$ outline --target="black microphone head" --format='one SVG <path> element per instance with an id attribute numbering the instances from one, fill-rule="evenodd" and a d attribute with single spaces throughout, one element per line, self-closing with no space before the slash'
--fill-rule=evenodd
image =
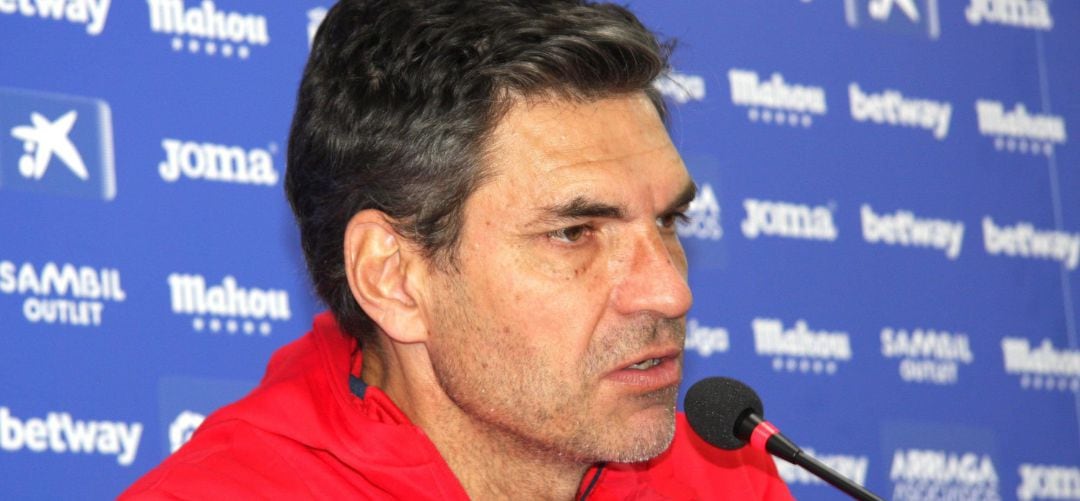
<path id="1" fill-rule="evenodd" d="M 748 412 L 752 412 L 763 418 L 764 414 L 762 402 L 755 392 L 747 385 L 737 380 L 724 377 L 710 377 L 697 382 L 689 389 L 684 400 L 684 408 L 687 419 L 694 432 L 711 445 L 727 450 L 733 450 L 741 447 L 747 443 L 736 436 L 735 429 L 739 418 Z"/>

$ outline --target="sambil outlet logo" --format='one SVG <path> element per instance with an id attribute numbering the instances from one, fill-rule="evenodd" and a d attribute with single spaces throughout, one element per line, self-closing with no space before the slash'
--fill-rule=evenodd
<path id="1" fill-rule="evenodd" d="M 749 121 L 770 124 L 807 127 L 811 126 L 814 115 L 823 116 L 827 111 L 825 91 L 822 87 L 787 83 L 781 73 L 773 73 L 768 80 L 762 80 L 754 70 L 732 69 L 728 72 L 731 94 L 731 100 L 734 105 L 749 108 L 747 114 Z"/>
<path id="2" fill-rule="evenodd" d="M 889 476 L 894 485 L 892 500 L 897 501 L 927 501 L 966 500 L 997 501 L 1001 499 L 998 475 L 990 455 L 971 452 L 957 452 L 945 450 L 923 449 L 901 449 L 894 452 Z"/>
<path id="3" fill-rule="evenodd" d="M 213 0 L 205 0 L 193 6 L 187 6 L 184 0 L 147 0 L 151 30 L 156 33 L 171 36 L 171 49 L 176 52 L 186 50 L 192 54 L 203 53 L 209 56 L 219 55 L 225 58 L 247 59 L 250 55 L 253 47 L 266 47 L 270 42 L 267 18 L 261 15 L 220 10 Z"/>
<path id="4" fill-rule="evenodd" d="M 241 287 L 233 276 L 225 276 L 219 284 L 209 285 L 203 275 L 174 273 L 167 278 L 171 293 L 171 307 L 174 314 L 194 316 L 191 327 L 197 332 L 226 333 L 233 335 L 240 333 L 251 337 L 256 331 L 263 336 L 270 336 L 273 321 L 289 321 L 291 314 L 288 293 L 284 290 Z"/>
<path id="5" fill-rule="evenodd" d="M 92 36 L 96 36 L 101 34 L 107 21 L 111 0 L 0 0 L 0 14 L 13 15 L 19 15 L 29 18 L 48 19 L 80 25 L 85 25 L 86 33 Z"/>
<path id="6" fill-rule="evenodd" d="M 881 31 L 901 33 L 936 39 L 940 37 L 940 22 L 937 0 L 845 0 L 845 19 L 850 28 L 869 28 Z"/>
<path id="7" fill-rule="evenodd" d="M 1029 340 L 1024 338 L 1004 337 L 1001 343 L 1006 374 L 1020 375 L 1020 384 L 1023 389 L 1080 392 L 1080 350 L 1060 348 L 1056 348 L 1049 339 L 1043 339 L 1040 345 L 1033 348 Z"/>
<path id="8" fill-rule="evenodd" d="M 159 173 L 164 181 L 175 182 L 182 179 L 213 181 L 229 183 L 268 186 L 274 186 L 279 181 L 279 174 L 273 164 L 273 152 L 277 152 L 277 145 L 272 143 L 265 149 L 258 148 L 246 149 L 242 147 L 165 138 L 161 141 L 166 159 L 159 164 Z"/>
<path id="9" fill-rule="evenodd" d="M 0 88 L 0 188 L 73 197 L 112 200 L 116 193 L 111 114 L 108 104 L 101 100 L 71 96 L 56 95 Z"/>
<path id="10" fill-rule="evenodd" d="M 1036 229 L 1032 223 L 1020 222 L 1011 226 L 998 226 L 991 217 L 987 216 L 982 219 L 984 248 L 989 255 L 1003 255 L 1009 257 L 1025 259 L 1036 259 L 1056 261 L 1070 270 L 1075 270 L 1080 262 L 1080 233 L 1069 233 L 1061 231 Z"/>
<path id="11" fill-rule="evenodd" d="M 981 135 L 994 138 L 994 146 L 996 150 L 1022 154 L 1029 153 L 1033 155 L 1043 154 L 1050 155 L 1053 151 L 1055 143 L 1061 145 L 1067 142 L 1066 124 L 1063 117 L 1049 114 L 1030 114 L 1024 105 L 1019 103 L 1010 111 L 1006 111 L 1003 102 L 981 99 L 975 102 L 979 131 Z"/>
<path id="12" fill-rule="evenodd" d="M 783 202 L 752 199 L 745 199 L 743 205 L 746 212 L 746 217 L 741 224 L 742 233 L 746 238 L 755 239 L 759 236 L 769 236 L 787 238 L 828 241 L 835 241 L 838 235 L 833 216 L 834 208 L 830 206 L 814 206 Z"/>
<path id="13" fill-rule="evenodd" d="M 711 184 L 705 183 L 700 188 L 695 199 L 691 203 L 687 212 L 688 220 L 677 227 L 678 236 L 686 238 L 697 238 L 707 240 L 720 240 L 724 234 L 720 223 L 721 209 Z"/>
<path id="14" fill-rule="evenodd" d="M 1030 464 L 1019 464 L 1018 471 L 1021 481 L 1016 493 L 1017 499 L 1021 501 L 1044 500 L 1075 500 L 1080 499 L 1080 467 L 1073 466 Z"/>
<path id="15" fill-rule="evenodd" d="M 820 453 L 809 447 L 804 447 L 803 451 L 831 468 L 838 473 L 860 485 L 865 485 L 868 471 L 869 460 L 868 456 L 840 454 Z M 800 467 L 779 459 L 773 458 L 781 478 L 789 485 L 817 485 L 829 487 L 824 481 Z"/>
<path id="16" fill-rule="evenodd" d="M 142 435 L 143 423 L 131 422 L 75 419 L 69 412 L 48 412 L 45 417 L 16 417 L 8 407 L 0 405 L 0 447 L 6 452 L 17 453 L 25 450 L 36 453 L 73 454 L 113 456 L 120 466 L 129 467 L 136 457 Z"/>
<path id="17" fill-rule="evenodd" d="M 168 431 L 169 435 L 170 453 L 175 452 L 190 440 L 196 429 L 202 424 L 205 419 L 204 415 L 188 410 L 184 410 L 171 422 Z"/>
<path id="18" fill-rule="evenodd" d="M 727 353 L 730 347 L 730 337 L 727 329 L 720 327 L 710 327 L 700 324 L 698 320 L 692 318 L 687 321 L 685 347 L 685 351 L 695 351 L 702 357 L 709 357 L 716 353 Z"/>
<path id="19" fill-rule="evenodd" d="M 805 320 L 797 320 L 794 326 L 786 329 L 780 320 L 769 318 L 755 318 L 752 322 L 752 327 L 756 352 L 759 356 L 772 358 L 772 366 L 775 371 L 795 372 L 821 374 L 833 374 L 837 371 L 839 362 L 849 362 L 853 356 L 848 333 L 843 332 L 820 330 L 811 330 Z"/>
<path id="20" fill-rule="evenodd" d="M 974 360 L 967 334 L 918 328 L 911 330 L 884 327 L 880 333 L 881 355 L 887 359 L 900 359 L 898 369 L 901 380 L 911 383 L 923 383 L 941 385 L 954 385 L 959 381 L 959 365 L 970 365 Z"/>
<path id="21" fill-rule="evenodd" d="M 703 77 L 696 75 L 686 74 L 672 71 L 661 75 L 653 81 L 653 85 L 662 95 L 679 104 L 684 104 L 693 101 L 703 101 L 706 97 L 706 83 Z"/>
<path id="22" fill-rule="evenodd" d="M 1049 5 L 1046 0 L 971 0 L 964 13 L 968 23 L 975 26 L 985 23 L 1020 28 L 1048 31 L 1053 29 L 1054 21 L 1051 15 Z"/>
<path id="23" fill-rule="evenodd" d="M 923 248 L 941 252 L 950 260 L 955 260 L 960 254 L 963 242 L 964 224 L 960 221 L 939 219 L 917 218 L 911 211 L 899 210 L 892 213 L 876 213 L 870 205 L 864 203 L 860 209 L 862 232 L 863 239 L 868 243 L 904 247 Z"/>
<path id="24" fill-rule="evenodd" d="M 949 102 L 906 97 L 898 91 L 889 89 L 876 93 L 864 92 L 856 82 L 849 84 L 849 100 L 851 117 L 858 122 L 871 122 L 881 125 L 922 129 L 932 133 L 937 140 L 943 140 L 948 136 L 952 106 Z"/>
<path id="25" fill-rule="evenodd" d="M 328 9 L 324 7 L 317 7 L 307 11 L 308 22 L 307 29 L 309 48 L 313 46 L 314 39 L 321 24 L 325 18 L 328 12 Z"/>
<path id="26" fill-rule="evenodd" d="M 69 263 L 60 264 L 49 262 L 39 267 L 27 262 L 19 264 L 5 260 L 0 260 L 0 294 L 26 296 L 22 309 L 23 316 L 28 322 L 52 325 L 102 326 L 105 305 L 110 302 L 124 302 L 127 293 L 122 288 L 120 270 L 113 268 L 96 268 L 88 266 L 79 266 Z"/>

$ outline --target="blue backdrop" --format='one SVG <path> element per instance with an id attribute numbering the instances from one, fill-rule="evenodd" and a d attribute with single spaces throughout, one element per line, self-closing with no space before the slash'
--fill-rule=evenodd
<path id="1" fill-rule="evenodd" d="M 1077 337 L 1080 246 L 1080 152 L 1068 135 L 1080 122 L 1080 2 L 1040 0 L 692 0 L 669 2 L 640 0 L 630 5 L 651 28 L 680 40 L 672 74 L 656 83 L 672 104 L 672 134 L 702 191 L 681 231 L 690 258 L 695 304 L 688 321 L 687 384 L 711 374 L 745 379 L 764 397 L 768 418 L 833 466 L 890 499 L 1080 499 L 1080 348 Z M 0 411 L 0 491 L 5 498 L 111 498 L 184 441 L 207 413 L 251 389 L 274 349 L 306 332 L 317 305 L 303 270 L 296 234 L 281 188 L 293 99 L 312 35 L 330 1 L 180 0 L 0 0 Z M 799 499 L 836 499 L 829 488 L 781 464 L 781 472 Z"/>

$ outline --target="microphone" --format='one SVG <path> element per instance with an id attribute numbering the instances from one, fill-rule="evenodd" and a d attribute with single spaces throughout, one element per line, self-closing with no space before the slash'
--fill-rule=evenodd
<path id="1" fill-rule="evenodd" d="M 690 425 L 696 434 L 711 445 L 726 450 L 735 450 L 749 443 L 754 448 L 769 453 L 803 468 L 856 499 L 867 501 L 884 501 L 880 497 L 840 474 L 801 450 L 796 444 L 779 432 L 777 428 L 763 419 L 764 411 L 762 401 L 751 388 L 738 380 L 722 377 L 710 377 L 697 382 L 688 391 L 684 400 L 685 414 Z"/>

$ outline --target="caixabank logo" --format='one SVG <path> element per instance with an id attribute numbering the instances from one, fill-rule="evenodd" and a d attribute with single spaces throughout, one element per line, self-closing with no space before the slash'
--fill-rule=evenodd
<path id="1" fill-rule="evenodd" d="M 1009 153 L 1037 155 L 1051 155 L 1056 146 L 1064 145 L 1067 140 L 1066 122 L 1062 116 L 1029 112 L 1024 104 L 1018 103 L 1009 111 L 1003 102 L 989 99 L 978 99 L 975 104 L 979 134 L 992 138 L 995 150 Z"/>
<path id="2" fill-rule="evenodd" d="M 219 283 L 211 283 L 204 275 L 187 273 L 173 273 L 168 276 L 167 281 L 170 292 L 172 312 L 177 315 L 192 317 L 191 324 L 193 331 L 215 334 L 237 335 L 266 337 L 271 334 L 274 322 L 288 321 L 291 317 L 289 296 L 287 290 L 243 286 L 231 275 L 224 276 Z"/>
<path id="3" fill-rule="evenodd" d="M 105 26 L 109 12 L 111 0 L 0 0 L 0 14 L 5 15 L 20 16 L 30 19 L 48 20 L 64 22 L 85 26 L 86 33 L 91 36 L 96 36 L 101 34 Z"/>
<path id="4" fill-rule="evenodd" d="M 844 0 L 845 21 L 851 28 L 866 29 L 923 37 L 933 40 L 940 37 L 941 27 L 937 0 Z"/>
<path id="5" fill-rule="evenodd" d="M 274 155 L 278 150 L 276 143 L 271 143 L 265 148 L 247 148 L 240 146 L 166 138 L 161 143 L 165 159 L 159 164 L 159 174 L 163 180 L 172 183 L 181 180 L 207 181 L 234 184 L 264 186 L 271 187 L 278 183 L 280 176 L 274 165 Z"/>
<path id="6" fill-rule="evenodd" d="M 0 190 L 15 190 L 108 201 L 116 197 L 116 189 L 111 111 L 107 103 L 98 99 L 0 88 Z"/>
<path id="7" fill-rule="evenodd" d="M 153 32 L 169 37 L 171 49 L 175 52 L 188 52 L 192 54 L 203 54 L 213 57 L 248 59 L 254 49 L 267 46 L 271 41 L 266 17 L 258 14 L 232 11 L 219 7 L 213 0 L 207 0 L 189 5 L 183 0 L 147 0 L 150 28 Z"/>
<path id="8" fill-rule="evenodd" d="M 106 304 L 124 302 L 128 295 L 122 287 L 120 270 L 116 268 L 87 266 L 68 263 L 47 262 L 39 265 L 29 262 L 17 262 L 0 258 L 0 295 L 23 297 L 21 312 L 24 319 L 31 324 L 80 326 L 84 327 L 97 327 L 102 325 L 105 317 Z"/>
<path id="9" fill-rule="evenodd" d="M 760 357 L 769 358 L 774 371 L 795 373 L 832 375 L 836 373 L 841 363 L 848 363 L 853 357 L 849 334 L 845 332 L 811 329 L 805 320 L 797 320 L 792 327 L 786 328 L 781 320 L 773 318 L 756 318 L 751 321 L 756 355 Z"/>
<path id="10" fill-rule="evenodd" d="M 911 329 L 884 327 L 880 332 L 881 355 L 888 360 L 898 360 L 898 375 L 904 382 L 940 385 L 954 385 L 959 381 L 961 365 L 969 365 L 975 360 L 967 334 L 958 332 L 927 328 L 915 328 Z"/>
<path id="11" fill-rule="evenodd" d="M 820 86 L 791 83 L 779 72 L 772 73 L 767 79 L 763 79 L 756 71 L 744 69 L 732 68 L 728 73 L 731 100 L 734 105 L 747 108 L 747 118 L 752 122 L 784 126 L 808 128 L 812 125 L 815 116 L 824 116 L 827 112 L 826 94 L 824 88 Z"/>
<path id="12" fill-rule="evenodd" d="M 678 235 L 683 238 L 696 238 L 706 240 L 720 240 L 723 236 L 721 221 L 721 207 L 712 185 L 704 182 L 699 189 L 695 198 L 691 203 L 687 211 L 687 220 L 676 228 Z"/>
<path id="13" fill-rule="evenodd" d="M 1056 347 L 1050 339 L 1043 339 L 1036 347 L 1025 337 L 1006 337 L 1001 340 L 1004 368 L 1007 374 L 1019 376 L 1019 383 L 1022 389 L 1038 391 L 1052 391 L 1080 393 L 1080 350 Z"/>

